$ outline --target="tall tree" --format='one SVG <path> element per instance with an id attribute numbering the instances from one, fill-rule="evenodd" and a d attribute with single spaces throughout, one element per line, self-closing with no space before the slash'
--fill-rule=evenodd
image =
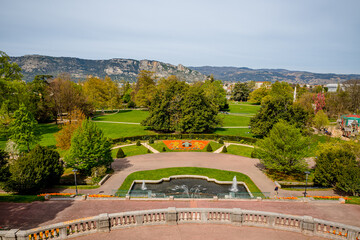
<path id="1" fill-rule="evenodd" d="M 314 118 L 313 123 L 314 121 L 314 126 L 318 129 L 320 129 L 326 126 L 330 123 L 327 116 L 324 112 L 325 111 L 321 110 L 317 112 Z"/>
<path id="2" fill-rule="evenodd" d="M 161 79 L 157 88 L 157 90 L 154 96 L 155 100 L 151 102 L 149 109 L 149 117 L 141 123 L 146 126 L 151 126 L 154 130 L 159 131 L 168 132 L 179 131 L 179 123 L 181 119 L 182 115 L 181 105 L 183 104 L 184 95 L 188 90 L 189 86 L 184 82 L 178 80 L 176 76 L 171 76 L 166 79 Z"/>
<path id="3" fill-rule="evenodd" d="M 263 98 L 269 95 L 270 89 L 266 87 L 261 87 L 253 91 L 249 94 L 249 102 L 256 104 L 261 104 Z"/>
<path id="4" fill-rule="evenodd" d="M 65 161 L 67 166 L 75 168 L 80 170 L 86 174 L 91 174 L 91 168 L 101 166 L 109 166 L 113 161 L 111 153 L 111 143 L 103 136 L 103 132 L 90 120 L 84 120 L 81 127 L 78 128 L 73 134 L 71 141 L 71 146 L 69 151 L 65 157 Z"/>
<path id="5" fill-rule="evenodd" d="M 259 158 L 261 163 L 265 166 L 267 170 L 277 173 L 282 173 L 289 174 L 303 171 L 306 167 L 306 163 L 304 159 L 306 157 L 308 150 L 309 142 L 308 138 L 302 136 L 300 130 L 286 122 L 281 120 L 277 123 L 276 123 L 270 132 L 269 136 L 264 138 L 263 140 L 259 140 L 255 149 L 255 154 L 257 158 Z"/>
<path id="6" fill-rule="evenodd" d="M 346 92 L 348 93 L 349 97 L 349 106 L 348 110 L 353 113 L 360 112 L 360 79 L 357 80 L 353 79 L 354 80 L 350 80 L 343 83 Z"/>
<path id="7" fill-rule="evenodd" d="M 138 80 L 137 80 L 133 94 L 134 94 L 134 102 L 135 102 L 137 106 L 148 107 L 150 106 L 152 100 L 155 93 L 155 81 L 156 77 L 154 77 L 154 73 L 149 71 L 142 70 L 138 75 Z"/>
<path id="8" fill-rule="evenodd" d="M 56 146 L 61 149 L 63 150 L 67 150 L 70 148 L 71 144 L 71 139 L 74 132 L 82 125 L 82 121 L 86 118 L 84 114 L 78 109 L 74 110 L 68 114 L 60 131 L 55 134 L 56 142 Z"/>
<path id="9" fill-rule="evenodd" d="M 202 89 L 195 86 L 191 86 L 185 95 L 181 108 L 182 113 L 180 122 L 179 123 L 179 131 L 189 133 L 204 132 L 208 132 L 212 131 L 221 124 L 221 120 L 218 115 L 218 109 L 212 105 L 205 95 Z"/>
<path id="10" fill-rule="evenodd" d="M 213 105 L 219 109 L 217 110 L 226 109 L 227 104 L 226 93 L 223 87 L 222 81 L 211 78 L 209 79 L 211 80 L 206 80 L 201 86 L 201 87 L 204 91 L 205 95 Z"/>
<path id="11" fill-rule="evenodd" d="M 22 104 L 18 110 L 14 112 L 14 119 L 12 123 L 11 122 L 10 131 L 11 135 L 10 138 L 18 144 L 23 145 L 27 147 L 28 151 L 30 151 L 30 144 L 34 144 L 40 140 L 40 133 L 38 130 L 37 122 L 33 116 L 28 110 L 24 104 Z"/>
<path id="12" fill-rule="evenodd" d="M 249 97 L 249 95 L 252 89 L 248 83 L 236 83 L 232 91 L 232 97 L 231 95 L 232 100 L 237 101 L 247 101 Z"/>

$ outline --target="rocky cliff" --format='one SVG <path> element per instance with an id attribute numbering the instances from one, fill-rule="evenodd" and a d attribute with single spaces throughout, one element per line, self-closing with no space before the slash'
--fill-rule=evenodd
<path id="1" fill-rule="evenodd" d="M 28 81 L 32 81 L 36 75 L 46 74 L 55 76 L 62 72 L 70 73 L 73 78 L 83 80 L 89 75 L 101 77 L 102 78 L 108 75 L 114 80 L 119 80 L 136 81 L 137 74 L 142 70 L 154 71 L 158 77 L 167 77 L 171 75 L 175 75 L 180 79 L 188 82 L 203 81 L 207 76 L 183 66 L 180 64 L 177 66 L 157 61 L 145 60 L 122 59 L 118 58 L 107 60 L 90 60 L 66 57 L 55 57 L 36 55 L 27 55 L 20 57 L 11 57 L 11 61 L 17 63 L 22 68 L 23 80 Z"/>

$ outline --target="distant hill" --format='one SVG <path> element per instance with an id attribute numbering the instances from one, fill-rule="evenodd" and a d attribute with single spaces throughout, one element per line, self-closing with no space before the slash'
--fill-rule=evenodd
<path id="1" fill-rule="evenodd" d="M 171 75 L 175 75 L 180 79 L 188 82 L 201 81 L 207 78 L 206 76 L 194 70 L 192 70 L 180 64 L 176 66 L 158 61 L 146 60 L 137 61 L 139 60 L 117 58 L 108 60 L 90 60 L 66 57 L 55 57 L 36 55 L 27 55 L 20 57 L 11 57 L 11 61 L 17 63 L 22 68 L 23 80 L 28 81 L 32 81 L 36 75 L 40 75 L 44 74 L 56 76 L 60 73 L 70 73 L 73 78 L 83 80 L 89 75 L 96 76 L 103 78 L 107 75 L 111 77 L 114 80 L 119 80 L 136 81 L 137 74 L 142 70 L 147 70 L 155 72 L 158 77 L 167 77 Z"/>
<path id="2" fill-rule="evenodd" d="M 208 75 L 213 74 L 216 79 L 220 79 L 224 81 L 238 81 L 243 82 L 251 80 L 256 81 L 269 81 L 273 82 L 278 81 L 285 81 L 291 83 L 308 84 L 315 85 L 319 84 L 320 85 L 330 83 L 334 83 L 341 82 L 352 79 L 360 79 L 360 74 L 344 74 L 322 73 L 314 73 L 302 71 L 291 71 L 283 69 L 254 69 L 243 67 L 239 68 L 235 67 L 221 67 L 204 66 L 200 67 L 189 67 L 190 69 L 195 70 L 203 74 Z"/>

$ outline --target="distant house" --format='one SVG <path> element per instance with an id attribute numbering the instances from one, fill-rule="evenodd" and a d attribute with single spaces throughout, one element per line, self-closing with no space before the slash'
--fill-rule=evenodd
<path id="1" fill-rule="evenodd" d="M 349 137 L 352 135 L 356 135 L 359 133 L 360 121 L 360 115 L 351 114 L 349 115 L 343 115 L 338 121 L 339 125 L 343 132 L 343 136 Z"/>
<path id="2" fill-rule="evenodd" d="M 323 86 L 328 88 L 328 92 L 336 92 L 338 88 L 339 85 L 341 85 L 339 86 L 343 89 L 341 90 L 344 90 L 344 88 L 343 84 L 327 84 L 328 85 Z"/>

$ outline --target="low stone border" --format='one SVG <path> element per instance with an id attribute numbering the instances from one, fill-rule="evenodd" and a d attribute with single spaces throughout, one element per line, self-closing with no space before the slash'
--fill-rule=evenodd
<path id="1" fill-rule="evenodd" d="M 102 185 L 109 179 L 110 175 L 111 174 L 107 174 L 100 180 L 101 181 L 97 184 L 101 186 Z"/>
<path id="2" fill-rule="evenodd" d="M 240 209 L 236 208 L 231 209 L 213 208 L 177 208 L 171 207 L 166 209 L 147 210 L 108 214 L 104 213 L 97 216 L 79 219 L 27 230 L 12 229 L 5 231 L 0 231 L 0 240 L 11 240 L 46 239 L 50 238 L 59 239 L 64 239 L 86 235 L 98 232 L 109 232 L 118 229 L 141 226 L 152 225 L 169 225 L 199 223 L 212 224 L 228 224 L 238 226 L 246 226 L 261 227 L 301 233 L 310 236 L 317 236 L 332 239 L 342 239 L 357 240 L 360 236 L 360 228 L 358 227 L 323 220 L 307 216 L 298 216 L 267 212 Z"/>

